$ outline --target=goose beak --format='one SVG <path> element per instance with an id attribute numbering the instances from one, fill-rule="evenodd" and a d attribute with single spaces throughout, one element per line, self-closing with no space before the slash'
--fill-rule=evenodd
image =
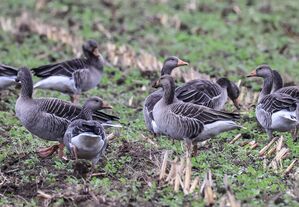
<path id="1" fill-rule="evenodd" d="M 250 74 L 245 77 L 256 77 L 257 76 L 255 68 Z"/>
<path id="2" fill-rule="evenodd" d="M 188 65 L 190 64 L 180 59 L 178 59 L 177 67 L 178 66 L 183 66 Z"/>
<path id="3" fill-rule="evenodd" d="M 239 110 L 240 110 L 240 102 L 238 98 L 236 99 L 234 99 L 233 102 L 235 107 Z"/>
<path id="4" fill-rule="evenodd" d="M 93 53 L 94 56 L 99 57 L 100 56 L 99 49 L 98 48 L 94 48 L 92 53 Z"/>
<path id="5" fill-rule="evenodd" d="M 156 81 L 155 81 L 152 86 L 154 88 L 158 88 L 160 85 L 160 79 Z"/>
<path id="6" fill-rule="evenodd" d="M 102 109 L 113 109 L 113 107 L 106 102 L 103 102 L 102 105 Z"/>

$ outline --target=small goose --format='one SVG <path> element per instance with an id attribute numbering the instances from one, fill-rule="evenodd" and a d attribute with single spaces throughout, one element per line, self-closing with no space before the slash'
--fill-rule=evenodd
<path id="1" fill-rule="evenodd" d="M 187 142 L 188 153 L 192 143 L 209 139 L 223 132 L 239 128 L 241 127 L 232 120 L 239 119 L 239 114 L 229 113 L 218 111 L 208 107 L 184 102 L 177 99 L 175 95 L 175 84 L 173 78 L 169 75 L 164 75 L 155 83 L 154 87 L 163 87 L 163 96 L 154 107 L 153 112 L 153 117 L 160 132 L 174 139 L 183 139 Z"/>
<path id="2" fill-rule="evenodd" d="M 107 141 L 105 132 L 103 126 L 99 122 L 92 120 L 92 114 L 97 110 L 112 108 L 112 107 L 97 97 L 92 97 L 86 101 L 79 115 L 69 125 L 65 133 L 64 138 L 64 143 L 67 148 L 72 154 L 76 159 L 83 159 L 92 160 L 93 166 L 97 163 L 102 156 L 105 150 L 107 145 Z"/>
<path id="3" fill-rule="evenodd" d="M 14 68 L 10 66 L 2 64 L 0 64 L 0 90 L 3 90 L 7 88 L 12 85 L 14 85 L 16 84 L 15 80 L 18 71 Z"/>
<path id="4" fill-rule="evenodd" d="M 29 69 L 24 67 L 19 69 L 16 80 L 16 81 L 21 83 L 21 91 L 15 107 L 16 115 L 24 127 L 33 134 L 43 139 L 51 141 L 57 141 L 61 144 L 39 150 L 39 154 L 41 157 L 45 157 L 49 156 L 55 152 L 59 147 L 59 157 L 63 157 L 63 137 L 68 125 L 72 119 L 78 116 L 81 112 L 81 108 L 75 105 L 58 99 L 48 98 L 32 99 L 33 89 L 33 83 L 30 71 Z M 105 122 L 117 119 L 117 117 L 111 116 L 98 111 L 93 114 L 93 118 L 101 121 Z"/>
<path id="5" fill-rule="evenodd" d="M 177 87 L 175 91 L 176 97 L 184 102 L 187 102 L 199 105 L 203 105 L 214 109 L 219 110 L 223 109 L 228 97 L 232 100 L 237 109 L 239 109 L 239 103 L 238 99 L 240 92 L 238 87 L 234 83 L 230 81 L 226 78 L 221 78 L 215 83 L 208 80 L 204 80 L 198 79 L 190 81 L 179 87 Z M 157 128 L 154 120 L 152 116 L 152 112 L 155 105 L 158 101 L 162 98 L 163 94 L 162 90 L 157 90 L 148 96 L 145 100 L 143 110 L 144 117 L 146 125 L 149 131 L 155 134 L 159 132 Z M 179 66 L 187 65 L 189 64 L 185 62 L 176 57 L 173 56 L 168 58 L 164 62 L 163 67 L 161 71 L 161 76 L 166 74 L 171 75 L 172 70 Z"/>
<path id="6" fill-rule="evenodd" d="M 280 89 L 271 94 L 271 92 L 273 81 L 273 75 L 271 69 L 270 69 L 264 65 L 258 67 L 250 73 L 247 77 L 263 77 L 264 81 L 263 88 L 259 96 L 258 103 L 256 107 L 256 116 L 258 121 L 265 130 L 270 140 L 273 138 L 273 131 L 280 131 L 282 132 L 295 130 L 299 122 L 299 112 L 298 99 L 294 98 L 288 94 L 279 92 Z"/>
<path id="7" fill-rule="evenodd" d="M 97 86 L 102 76 L 103 72 L 103 61 L 99 52 L 97 42 L 93 40 L 88 40 L 82 47 L 85 58 L 75 59 L 70 60 L 59 63 L 51 64 L 38 67 L 32 69 L 34 75 L 42 78 L 42 80 L 38 82 L 34 85 L 34 88 L 47 89 L 59 91 L 65 93 L 70 94 L 73 103 L 77 103 L 79 99 L 80 94 L 93 88 Z"/>

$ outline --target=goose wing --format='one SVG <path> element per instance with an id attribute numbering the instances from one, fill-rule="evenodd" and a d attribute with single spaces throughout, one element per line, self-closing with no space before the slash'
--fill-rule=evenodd
<path id="1" fill-rule="evenodd" d="M 176 91 L 175 91 L 177 98 L 183 101 L 205 106 L 212 107 L 212 102 L 211 102 L 213 98 L 221 94 L 221 88 L 216 84 L 210 81 L 206 80 L 194 80 L 187 83 L 180 87 L 176 88 Z"/>
<path id="2" fill-rule="evenodd" d="M 153 116 L 153 109 L 156 103 L 162 98 L 163 94 L 162 90 L 158 90 L 160 91 L 156 91 L 151 94 L 146 98 L 144 103 L 144 107 L 147 112 L 149 116 L 152 120 L 154 119 Z"/>
<path id="3" fill-rule="evenodd" d="M 224 120 L 233 120 L 238 119 L 240 118 L 239 114 L 229 113 L 219 111 L 203 106 L 201 106 L 189 103 L 175 103 L 177 104 L 173 104 L 170 108 L 171 113 L 178 119 L 180 123 L 186 131 L 186 134 L 188 134 L 190 138 L 195 137 L 200 133 L 201 133 L 203 129 L 205 124 L 213 123 L 214 122 Z"/>
<path id="4" fill-rule="evenodd" d="M 276 93 L 282 93 L 287 94 L 294 98 L 299 99 L 299 87 L 297 86 L 291 86 L 287 87 L 284 87 L 276 91 Z"/>
<path id="5" fill-rule="evenodd" d="M 74 72 L 78 70 L 87 69 L 88 67 L 88 63 L 86 59 L 78 58 L 76 59 L 74 59 L 58 63 L 51 64 L 45 65 L 35 68 L 33 68 L 31 69 L 34 75 L 42 78 L 46 78 L 55 75 L 60 75 L 65 76 L 72 77 Z"/>
<path id="6" fill-rule="evenodd" d="M 68 102 L 57 99 L 36 99 L 36 100 L 40 106 L 40 110 L 44 111 L 46 112 L 68 120 L 74 119 L 77 115 L 78 116 L 82 109 L 81 107 L 75 105 Z M 119 120 L 119 118 L 115 116 L 104 113 L 100 111 L 96 111 L 93 115 L 93 119 L 97 120 L 101 122 L 107 122 L 117 120 Z"/>
<path id="7" fill-rule="evenodd" d="M 271 126 L 272 122 L 272 114 L 281 110 L 295 110 L 296 108 L 296 99 L 293 98 L 287 94 L 279 93 L 274 93 L 268 95 L 263 98 L 257 106 L 256 110 L 256 114 L 257 118 L 260 123 L 264 128 L 268 128 Z"/>
<path id="8" fill-rule="evenodd" d="M 14 67 L 3 64 L 0 64 L 0 76 L 16 76 L 18 72 L 19 71 L 15 68 Z"/>

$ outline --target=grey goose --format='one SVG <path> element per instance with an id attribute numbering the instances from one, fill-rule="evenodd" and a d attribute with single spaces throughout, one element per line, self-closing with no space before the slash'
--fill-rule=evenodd
<path id="1" fill-rule="evenodd" d="M 15 79 L 17 75 L 18 70 L 10 66 L 4 64 L 0 64 L 0 90 L 3 90 L 7 88 L 12 85 L 15 85 Z"/>
<path id="2" fill-rule="evenodd" d="M 229 113 L 220 111 L 204 106 L 184 102 L 176 98 L 175 93 L 175 84 L 173 78 L 169 75 L 163 75 L 156 83 L 153 87 L 162 87 L 163 91 L 163 96 L 154 107 L 153 112 L 153 117 L 160 132 L 174 139 L 186 140 L 188 151 L 189 151 L 192 143 L 209 139 L 223 132 L 239 128 L 241 127 L 233 121 L 239 118 L 239 114 Z"/>
<path id="3" fill-rule="evenodd" d="M 228 97 L 232 100 L 235 106 L 239 109 L 239 104 L 238 99 L 240 92 L 238 87 L 232 82 L 226 78 L 219 78 L 216 83 L 212 82 L 213 81 L 198 79 L 190 81 L 176 88 L 175 93 L 177 98 L 182 101 L 205 106 L 218 110 L 223 109 Z M 146 125 L 149 131 L 155 134 L 158 133 L 155 122 L 153 118 L 152 113 L 154 107 L 157 102 L 162 98 L 163 94 L 162 90 L 157 90 L 148 96 L 145 100 L 143 108 L 143 112 Z M 172 56 L 167 58 L 164 62 L 161 72 L 161 76 L 166 74 L 171 75 L 172 70 L 179 66 L 185 65 L 189 64 L 176 57 Z"/>
<path id="4" fill-rule="evenodd" d="M 85 57 L 47 65 L 45 65 L 32 69 L 33 74 L 43 79 L 34 85 L 34 88 L 47 89 L 54 90 L 69 94 L 73 103 L 77 103 L 79 99 L 79 95 L 83 92 L 87 91 L 97 86 L 102 76 L 103 72 L 103 61 L 98 48 L 97 42 L 93 40 L 89 40 L 82 45 L 83 52 Z"/>
<path id="5" fill-rule="evenodd" d="M 278 131 L 283 132 L 290 131 L 294 131 L 299 123 L 299 99 L 292 97 L 290 94 L 281 92 L 279 91 L 286 88 L 279 89 L 272 93 L 272 86 L 275 79 L 275 75 L 267 65 L 258 66 L 258 67 L 250 73 L 247 77 L 262 77 L 264 80 L 263 88 L 259 96 L 258 102 L 256 108 L 256 117 L 258 121 L 265 130 L 267 134 L 269 139 L 273 139 L 273 131 Z M 296 134 L 292 134 L 295 139 Z M 282 86 L 276 87 L 278 88 Z"/>
<path id="6" fill-rule="evenodd" d="M 19 69 L 16 80 L 18 82 L 21 84 L 21 91 L 16 103 L 15 107 L 16 115 L 24 127 L 30 132 L 40 138 L 46 140 L 52 141 L 56 141 L 60 142 L 60 144 L 40 150 L 39 155 L 43 157 L 46 157 L 54 153 L 59 147 L 59 156 L 62 157 L 63 155 L 63 137 L 68 125 L 72 119 L 76 118 L 81 112 L 82 108 L 73 104 L 58 99 L 50 98 L 43 98 L 35 99 L 32 97 L 33 91 L 33 83 L 31 74 L 29 69 L 24 67 Z M 109 122 L 113 120 L 117 120 L 118 118 L 114 116 L 109 115 L 99 111 L 97 111 L 92 115 L 94 119 L 100 122 Z"/>
<path id="7" fill-rule="evenodd" d="M 107 141 L 105 132 L 103 126 L 97 121 L 93 120 L 92 115 L 95 111 L 100 110 L 104 108 L 113 108 L 110 106 L 101 99 L 97 97 L 92 97 L 87 100 L 83 106 L 82 110 L 78 116 L 70 123 L 65 133 L 64 138 L 64 143 L 66 147 L 76 159 L 84 159 L 91 160 L 94 165 L 99 161 L 103 154 L 107 146 Z"/>

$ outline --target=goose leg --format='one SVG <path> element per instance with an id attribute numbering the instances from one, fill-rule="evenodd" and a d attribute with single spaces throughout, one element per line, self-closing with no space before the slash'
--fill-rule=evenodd
<path id="1" fill-rule="evenodd" d="M 76 162 L 78 160 L 77 149 L 76 145 L 75 147 L 74 145 L 72 148 L 72 153 L 75 158 Z"/>
<path id="2" fill-rule="evenodd" d="M 43 148 L 39 150 L 38 151 L 38 155 L 43 158 L 49 157 L 50 156 L 55 153 L 58 149 L 59 148 L 59 144 L 57 144 L 50 147 L 44 148 Z"/>
<path id="3" fill-rule="evenodd" d="M 64 156 L 64 145 L 65 144 L 61 143 L 58 145 L 58 154 L 59 158 L 64 159 L 65 159 Z"/>
<path id="4" fill-rule="evenodd" d="M 296 126 L 294 130 L 294 132 L 293 130 L 291 134 L 292 134 L 293 141 L 296 142 L 298 138 L 297 135 L 298 137 L 298 128 L 299 126 Z"/>
<path id="5" fill-rule="evenodd" d="M 268 137 L 269 141 L 271 141 L 273 137 L 273 133 L 272 130 L 268 129 L 266 129 L 266 130 Z"/>
<path id="6" fill-rule="evenodd" d="M 194 157 L 198 155 L 198 147 L 197 143 L 193 143 L 193 147 L 192 156 Z"/>
<path id="7" fill-rule="evenodd" d="M 191 157 L 192 145 L 192 143 L 190 139 L 185 139 L 186 147 L 186 155 L 187 157 Z"/>

